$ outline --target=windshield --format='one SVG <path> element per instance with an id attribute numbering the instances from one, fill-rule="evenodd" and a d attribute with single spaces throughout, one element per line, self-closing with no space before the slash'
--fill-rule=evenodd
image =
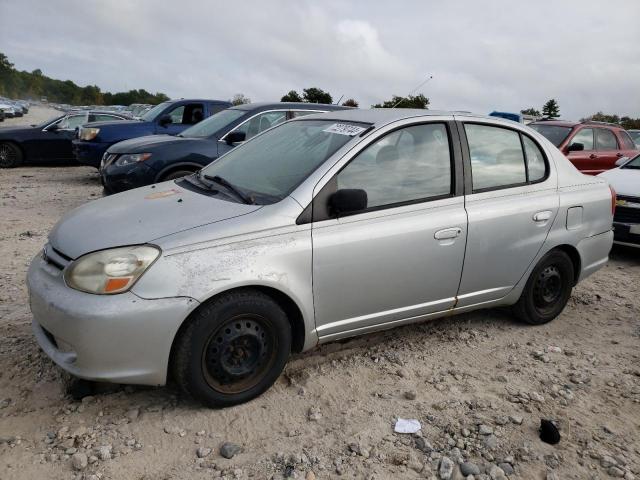
<path id="1" fill-rule="evenodd" d="M 301 120 L 283 124 L 255 137 L 246 143 L 235 148 L 218 160 L 212 163 L 201 171 L 202 176 L 211 177 L 220 177 L 252 197 L 256 203 L 265 204 L 274 203 L 286 197 L 317 168 L 334 153 L 354 137 L 350 134 L 339 133 L 341 128 L 329 129 L 338 125 L 336 121 L 326 120 Z M 348 123 L 355 136 L 369 126 L 367 125 Z"/>
<path id="2" fill-rule="evenodd" d="M 152 108 L 141 117 L 141 120 L 150 122 L 155 120 L 158 115 L 166 108 L 169 103 L 170 102 L 165 102 L 160 104 L 159 104 Z"/>
<path id="3" fill-rule="evenodd" d="M 628 162 L 620 168 L 640 169 L 640 155 L 636 155 L 632 160 Z"/>
<path id="4" fill-rule="evenodd" d="M 571 131 L 572 127 L 538 124 L 530 124 L 529 126 L 541 134 L 554 144 L 557 147 L 565 140 Z"/>
<path id="5" fill-rule="evenodd" d="M 633 140 L 636 144 L 640 144 L 640 130 L 631 130 L 626 132 L 631 136 Z"/>
<path id="6" fill-rule="evenodd" d="M 239 118 L 248 113 L 246 110 L 228 109 L 219 112 L 191 127 L 185 130 L 181 134 L 182 137 L 210 137 Z"/>

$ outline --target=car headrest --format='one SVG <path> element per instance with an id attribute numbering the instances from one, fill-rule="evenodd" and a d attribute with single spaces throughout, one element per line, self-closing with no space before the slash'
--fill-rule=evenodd
<path id="1" fill-rule="evenodd" d="M 393 161 L 398 160 L 399 156 L 396 146 L 389 145 L 381 148 L 378 152 L 376 156 L 376 163 L 379 165 L 383 165 L 389 162 Z"/>

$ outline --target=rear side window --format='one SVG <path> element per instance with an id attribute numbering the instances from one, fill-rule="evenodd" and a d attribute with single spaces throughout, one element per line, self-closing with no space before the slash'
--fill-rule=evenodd
<path id="1" fill-rule="evenodd" d="M 598 128 L 594 131 L 596 131 L 596 140 L 597 150 L 617 150 L 618 146 L 617 141 L 613 132 L 607 129 Z"/>
<path id="2" fill-rule="evenodd" d="M 526 174 L 524 154 L 520 141 L 520 137 L 517 132 L 502 128 L 484 125 L 466 124 L 465 129 L 470 151 L 473 191 L 526 183 Z"/>
<path id="3" fill-rule="evenodd" d="M 585 128 L 578 131 L 571 141 L 570 145 L 571 144 L 579 143 L 583 144 L 585 150 L 594 150 L 594 146 L 593 129 L 589 128 Z"/>
<path id="4" fill-rule="evenodd" d="M 618 132 L 624 149 L 633 150 L 637 149 L 636 148 L 635 144 L 628 133 L 626 131 L 622 130 Z"/>
<path id="5" fill-rule="evenodd" d="M 465 129 L 470 155 L 472 175 L 472 184 L 474 192 L 527 184 L 543 180 L 547 174 L 547 165 L 544 154 L 540 148 L 531 138 L 516 131 L 496 126 L 465 124 Z"/>

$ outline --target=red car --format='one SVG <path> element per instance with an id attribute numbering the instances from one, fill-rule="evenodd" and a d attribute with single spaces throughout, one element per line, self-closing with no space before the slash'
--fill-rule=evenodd
<path id="1" fill-rule="evenodd" d="M 592 121 L 576 122 L 558 120 L 541 120 L 528 125 L 551 141 L 580 171 L 586 174 L 595 175 L 615 167 L 615 162 L 622 157 L 632 157 L 638 154 L 637 148 L 634 142 L 627 132 L 621 126 L 609 123 Z"/>

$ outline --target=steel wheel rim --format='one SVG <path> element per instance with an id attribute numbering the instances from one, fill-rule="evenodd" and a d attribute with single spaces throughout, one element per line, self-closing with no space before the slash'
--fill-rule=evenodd
<path id="1" fill-rule="evenodd" d="M 0 147 L 0 166 L 4 166 L 4 167 L 13 165 L 13 164 L 17 157 L 17 153 L 11 146 L 3 143 Z"/>
<path id="2" fill-rule="evenodd" d="M 212 389 L 225 394 L 238 394 L 255 387 L 274 363 L 277 352 L 277 341 L 272 332 L 271 322 L 259 315 L 247 314 L 234 317 L 224 323 L 208 338 L 202 353 L 202 368 L 206 382 Z"/>
<path id="3" fill-rule="evenodd" d="M 542 270 L 538 275 L 535 282 L 533 293 L 533 297 L 536 308 L 542 311 L 547 311 L 553 309 L 562 295 L 563 278 L 559 268 L 555 265 L 549 265 Z"/>

